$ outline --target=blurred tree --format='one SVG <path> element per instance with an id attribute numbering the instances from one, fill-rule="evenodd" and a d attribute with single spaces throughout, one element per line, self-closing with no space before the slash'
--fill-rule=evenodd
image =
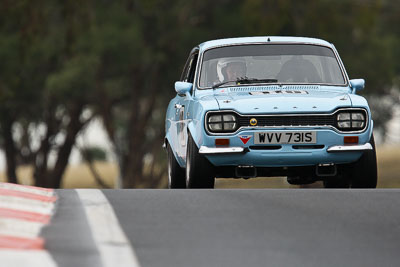
<path id="1" fill-rule="evenodd" d="M 38 41 L 37 36 L 44 34 L 40 26 L 44 23 L 42 14 L 46 11 L 39 8 L 44 2 L 39 0 L 37 4 L 32 4 L 27 1 L 19 1 L 18 3 L 11 1 L 4 1 L 1 6 L 0 11 L 1 28 L 0 35 L 0 59 L 1 95 L 0 116 L 1 134 L 3 138 L 7 161 L 7 176 L 10 182 L 17 182 L 15 169 L 17 164 L 17 157 L 19 152 L 14 141 L 14 136 L 13 127 L 17 120 L 24 118 L 24 122 L 36 121 L 39 117 L 41 104 L 40 97 L 42 90 L 42 83 L 46 76 L 45 62 L 49 60 L 44 48 L 44 43 Z"/>
<path id="2" fill-rule="evenodd" d="M 83 108 L 88 102 L 86 97 L 92 94 L 89 91 L 93 82 L 88 82 L 92 77 L 90 73 L 96 60 L 92 58 L 80 57 L 75 47 L 78 38 L 86 29 L 80 24 L 87 25 L 88 12 L 84 1 L 78 4 L 74 1 L 65 1 L 61 4 L 57 4 L 52 1 L 42 0 L 33 2 L 32 1 L 4 1 L 0 11 L 1 23 L 0 38 L 5 41 L 0 44 L 0 65 L 2 96 L 0 122 L 7 161 L 7 174 L 10 182 L 17 182 L 15 171 L 17 161 L 28 162 L 34 165 L 34 176 L 36 185 L 48 187 L 59 187 L 62 175 L 68 162 L 69 156 L 77 134 L 87 120 L 82 120 L 81 115 Z M 29 129 L 43 129 L 39 140 L 31 140 Z M 54 166 L 49 165 L 49 157 L 51 153 L 56 153 Z"/>
<path id="3" fill-rule="evenodd" d="M 165 178 L 166 169 L 164 164 L 160 164 L 160 160 L 165 160 L 165 155 L 161 148 L 164 132 L 160 127 L 164 122 L 164 114 L 167 102 L 174 93 L 173 83 L 179 76 L 187 55 L 192 46 L 212 36 L 208 32 L 212 24 L 218 17 L 209 7 L 211 1 L 195 3 L 189 3 L 185 1 L 126 1 L 125 5 L 120 2 L 104 2 L 96 8 L 96 27 L 92 33 L 92 44 L 101 61 L 96 80 L 98 101 L 100 105 L 96 106 L 96 113 L 102 117 L 106 129 L 114 145 L 119 161 L 122 187 L 154 187 L 165 185 Z M 221 1 L 222 6 L 220 12 L 231 10 L 229 1 Z"/>
<path id="4" fill-rule="evenodd" d="M 102 148 L 97 146 L 91 146 L 89 147 L 84 147 L 80 149 L 80 152 L 83 160 L 86 161 L 107 161 L 107 155 L 106 151 Z"/>
<path id="5" fill-rule="evenodd" d="M 83 160 L 83 162 L 87 164 L 95 180 L 101 188 L 110 188 L 103 180 L 101 176 L 98 172 L 94 165 L 95 161 L 106 161 L 107 157 L 106 151 L 100 147 L 94 146 L 90 146 L 92 147 L 83 147 L 79 148 L 80 153 Z"/>

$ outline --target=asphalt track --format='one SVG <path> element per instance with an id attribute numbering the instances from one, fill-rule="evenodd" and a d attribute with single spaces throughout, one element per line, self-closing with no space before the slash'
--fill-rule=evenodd
<path id="1" fill-rule="evenodd" d="M 132 246 L 142 267 L 219 266 L 391 266 L 400 266 L 400 190 L 347 190 L 303 189 L 223 190 L 106 190 L 102 191 L 112 206 L 121 226 Z M 101 266 L 100 253 L 96 248 L 85 213 L 75 190 L 58 190 L 59 200 L 58 209 L 51 224 L 43 232 L 48 249 L 58 266 Z"/>

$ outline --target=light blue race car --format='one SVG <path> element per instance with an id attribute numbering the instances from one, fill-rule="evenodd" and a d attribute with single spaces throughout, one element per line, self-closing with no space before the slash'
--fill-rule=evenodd
<path id="1" fill-rule="evenodd" d="M 186 63 L 180 80 L 175 83 L 176 97 L 171 100 L 167 109 L 165 145 L 168 155 L 169 188 L 214 188 L 215 178 L 242 178 L 286 176 L 289 183 L 297 185 L 323 181 L 325 188 L 375 188 L 377 184 L 377 166 L 371 113 L 366 99 L 356 94 L 366 84 L 363 79 L 349 79 L 343 64 L 333 44 L 319 39 L 292 37 L 248 37 L 216 40 L 205 42 L 193 48 Z"/>

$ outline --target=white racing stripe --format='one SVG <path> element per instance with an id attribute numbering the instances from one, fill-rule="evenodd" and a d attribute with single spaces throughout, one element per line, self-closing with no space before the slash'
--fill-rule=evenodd
<path id="1" fill-rule="evenodd" d="M 8 267 L 15 266 L 39 267 L 57 267 L 57 265 L 53 259 L 47 251 L 43 250 L 22 250 L 0 249 L 0 266 Z"/>
<path id="2" fill-rule="evenodd" d="M 75 189 L 83 205 L 95 242 L 98 247 L 104 267 L 125 266 L 136 267 L 140 266 L 134 251 L 129 241 L 125 235 L 120 225 L 113 209 L 104 195 L 100 190 L 94 189 Z"/>

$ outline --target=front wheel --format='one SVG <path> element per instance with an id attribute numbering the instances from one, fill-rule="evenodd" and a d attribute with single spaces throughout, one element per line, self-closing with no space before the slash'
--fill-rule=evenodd
<path id="1" fill-rule="evenodd" d="M 351 187 L 354 188 L 377 188 L 377 162 L 375 144 L 373 135 L 370 140 L 370 143 L 374 149 L 365 151 L 361 157 L 358 161 L 352 164 Z"/>
<path id="2" fill-rule="evenodd" d="M 167 144 L 168 167 L 168 186 L 170 189 L 179 188 L 186 188 L 185 173 L 185 169 L 181 168 L 176 159 L 169 144 Z"/>
<path id="3" fill-rule="evenodd" d="M 360 159 L 353 163 L 340 166 L 340 173 L 334 177 L 330 177 L 324 180 L 324 187 L 327 188 L 376 188 L 377 184 L 377 163 L 375 146 L 374 137 L 372 136 L 370 140 L 370 143 L 374 149 L 370 150 L 364 151 Z"/>
<path id="4" fill-rule="evenodd" d="M 200 154 L 196 145 L 190 134 L 188 134 L 188 138 L 186 160 L 186 184 L 187 188 L 214 188 L 215 180 L 214 168 L 212 164 L 204 156 Z"/>

